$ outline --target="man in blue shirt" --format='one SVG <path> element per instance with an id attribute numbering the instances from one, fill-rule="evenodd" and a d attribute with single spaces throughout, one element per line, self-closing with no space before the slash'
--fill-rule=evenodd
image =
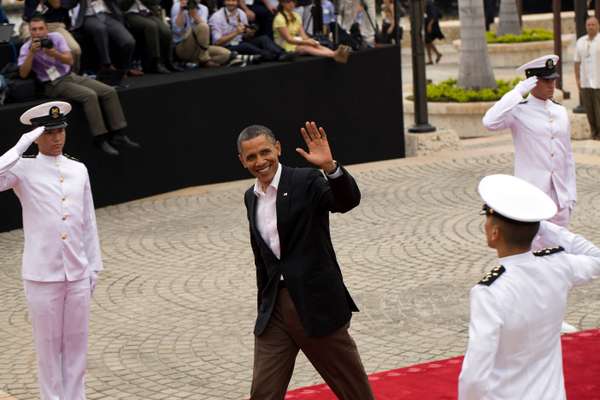
<path id="1" fill-rule="evenodd" d="M 256 36 L 256 27 L 248 25 L 248 18 L 243 10 L 238 8 L 238 0 L 224 0 L 224 6 L 212 15 L 209 20 L 209 25 L 211 29 L 212 41 L 215 45 L 223 46 L 231 50 L 236 51 L 241 54 L 254 55 L 259 55 L 263 60 L 272 61 L 277 60 L 284 61 L 292 59 L 292 55 L 287 53 L 271 39 L 265 35 Z"/>

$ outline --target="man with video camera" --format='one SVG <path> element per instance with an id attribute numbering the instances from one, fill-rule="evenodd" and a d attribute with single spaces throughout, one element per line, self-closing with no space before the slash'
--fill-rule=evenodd
<path id="1" fill-rule="evenodd" d="M 294 58 L 292 53 L 287 53 L 271 39 L 265 35 L 256 36 L 257 28 L 255 24 L 249 25 L 248 18 L 243 10 L 238 8 L 238 0 L 224 0 L 224 6 L 212 15 L 209 20 L 209 24 L 211 29 L 212 40 L 215 45 L 223 46 L 233 51 L 243 54 L 260 56 L 263 61 L 290 61 Z"/>
<path id="2" fill-rule="evenodd" d="M 122 132 L 127 125 L 116 90 L 112 87 L 98 81 L 71 72 L 73 57 L 65 40 L 61 34 L 49 32 L 43 16 L 39 14 L 33 16 L 28 24 L 32 38 L 22 45 L 18 61 L 20 78 L 26 79 L 33 70 L 38 81 L 42 83 L 45 95 L 52 98 L 60 98 L 70 100 L 82 104 L 92 134 L 101 150 L 110 155 L 116 156 L 120 153 L 115 147 L 121 146 L 133 148 L 140 148 L 139 144 L 133 141 Z M 104 116 L 108 124 L 107 127 Z"/>

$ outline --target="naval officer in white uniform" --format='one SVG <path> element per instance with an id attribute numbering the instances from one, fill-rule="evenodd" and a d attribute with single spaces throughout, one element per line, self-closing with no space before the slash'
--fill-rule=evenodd
<path id="1" fill-rule="evenodd" d="M 84 378 L 86 366 L 90 298 L 102 265 L 94 208 L 87 169 L 82 163 L 71 159 L 62 154 L 65 138 L 66 116 L 72 107 L 66 102 L 48 102 L 30 109 L 21 116 L 21 123 L 37 127 L 22 136 L 16 145 L 0 157 L 0 190 L 13 189 L 20 201 L 23 215 L 24 245 L 22 277 L 31 320 L 38 363 L 38 378 L 42 400 L 85 400 Z M 37 143 L 38 154 L 32 158 L 22 156 L 32 143 Z"/>
<path id="2" fill-rule="evenodd" d="M 470 292 L 470 318 L 468 346 L 459 379 L 459 400 L 566 400 L 562 365 L 560 334 L 570 288 L 600 277 L 600 249 L 582 237 L 571 233 L 567 229 L 546 221 L 554 216 L 557 208 L 552 199 L 536 187 L 521 179 L 507 175 L 493 175 L 484 178 L 479 185 L 479 192 L 484 202 L 486 220 L 484 228 L 488 246 L 495 249 L 498 255 L 498 266 L 485 276 Z M 546 235 L 561 247 L 534 252 L 530 250 L 531 242 L 539 228 Z"/>
<path id="3" fill-rule="evenodd" d="M 570 138 L 570 124 L 566 108 L 552 100 L 554 93 L 556 80 L 559 76 L 555 67 L 560 58 L 555 55 L 547 55 L 526 63 L 516 70 L 520 73 L 524 72 L 527 78 L 516 85 L 514 89 L 505 94 L 495 105 L 488 110 L 483 118 L 483 125 L 491 131 L 507 129 L 511 130 L 515 149 L 514 174 L 538 187 L 553 199 L 558 208 L 558 213 L 550 220 L 556 224 L 567 228 L 576 200 L 576 186 L 575 167 Z M 533 248 L 537 249 L 556 245 L 540 234 L 533 243 Z M 529 93 L 528 97 L 523 99 Z"/>

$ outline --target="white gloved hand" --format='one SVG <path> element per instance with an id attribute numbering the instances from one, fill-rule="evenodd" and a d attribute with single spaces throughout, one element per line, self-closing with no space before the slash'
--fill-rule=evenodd
<path id="1" fill-rule="evenodd" d="M 96 287 L 97 282 L 99 273 L 98 271 L 92 271 L 90 275 L 90 286 L 91 294 L 93 294 Z"/>
<path id="2" fill-rule="evenodd" d="M 23 154 L 29 147 L 38 137 L 42 135 L 45 129 L 44 127 L 38 127 L 33 130 L 27 133 L 22 135 L 17 144 L 16 147 L 19 154 Z"/>
<path id="3" fill-rule="evenodd" d="M 515 86 L 515 90 L 523 97 L 524 97 L 536 86 L 538 81 L 538 77 L 536 76 L 532 76 L 520 82 Z"/>

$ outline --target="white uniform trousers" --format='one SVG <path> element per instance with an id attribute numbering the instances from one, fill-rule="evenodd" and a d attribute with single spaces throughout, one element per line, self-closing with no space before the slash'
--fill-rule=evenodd
<path id="1" fill-rule="evenodd" d="M 43 282 L 24 280 L 24 287 L 31 319 L 38 363 L 38 378 L 42 400 L 85 400 L 85 381 L 84 377 L 86 368 L 89 314 L 91 293 L 90 288 L 90 280 L 86 278 L 78 281 L 48 282 Z"/>
<path id="2" fill-rule="evenodd" d="M 552 217 L 549 221 L 553 223 L 562 227 L 568 228 L 569 225 L 574 204 L 570 204 L 562 208 L 558 207 L 558 198 L 555 189 L 552 187 L 551 193 L 548 194 L 557 205 L 558 210 L 554 217 Z M 546 239 L 543 235 L 537 234 L 532 243 L 532 250 L 534 251 L 546 248 L 556 247 L 558 243 L 552 243 Z"/>

